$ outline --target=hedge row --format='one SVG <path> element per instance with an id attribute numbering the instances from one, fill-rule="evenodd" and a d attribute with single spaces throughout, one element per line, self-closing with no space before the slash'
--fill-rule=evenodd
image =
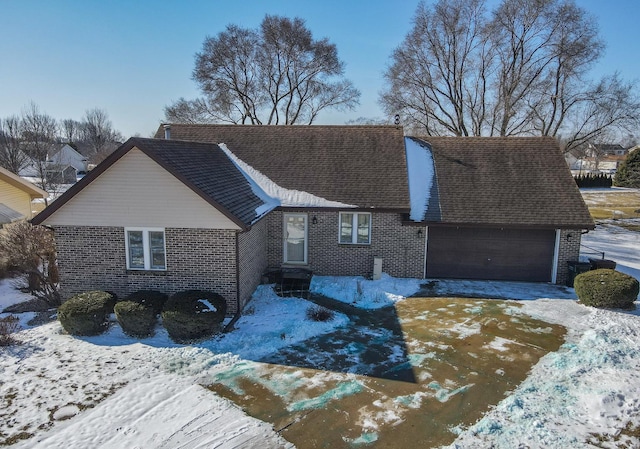
<path id="1" fill-rule="evenodd" d="M 161 292 L 149 290 L 136 291 L 117 303 L 115 294 L 101 291 L 86 292 L 74 296 L 60 306 L 58 310 L 58 317 L 64 329 L 72 335 L 97 335 L 108 329 L 108 316 L 114 312 L 121 327 L 126 334 L 135 337 L 142 338 L 152 336 L 157 323 L 158 315 L 162 315 L 162 322 L 173 340 L 180 343 L 186 343 L 211 336 L 221 331 L 223 319 L 226 315 L 226 302 L 223 297 L 213 292 L 198 290 L 190 290 L 177 293 L 170 297 Z"/>
<path id="2" fill-rule="evenodd" d="M 598 187 L 603 188 L 608 188 L 612 186 L 613 180 L 611 176 L 602 173 L 597 175 L 591 174 L 586 174 L 574 176 L 575 181 L 580 188 L 594 188 Z"/>

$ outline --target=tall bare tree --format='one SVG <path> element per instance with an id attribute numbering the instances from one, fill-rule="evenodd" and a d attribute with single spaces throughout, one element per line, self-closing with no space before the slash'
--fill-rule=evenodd
<path id="1" fill-rule="evenodd" d="M 13 115 L 0 120 L 0 165 L 13 173 L 17 174 L 29 164 L 29 157 L 24 151 L 22 143 L 22 125 L 20 116 Z"/>
<path id="2" fill-rule="evenodd" d="M 413 27 L 401 46 L 393 52 L 391 65 L 385 74 L 389 87 L 382 93 L 381 101 L 390 116 L 400 111 L 405 117 L 405 122 L 423 129 L 428 134 L 451 134 L 463 136 L 480 133 L 485 124 L 486 116 L 485 96 L 487 91 L 487 71 L 491 62 L 491 48 L 486 44 L 484 18 L 485 8 L 483 0 L 452 0 L 439 2 L 432 6 L 420 3 L 417 9 Z"/>
<path id="3" fill-rule="evenodd" d="M 336 46 L 325 39 L 315 40 L 302 19 L 266 15 L 259 29 L 246 29 L 231 25 L 214 37 L 208 37 L 204 42 L 202 51 L 196 55 L 196 65 L 192 75 L 205 97 L 190 101 L 183 99 L 164 109 L 167 121 L 190 122 L 220 122 L 250 124 L 311 124 L 324 109 L 351 109 L 358 103 L 360 93 L 344 76 L 344 63 L 339 60 Z"/>
<path id="4" fill-rule="evenodd" d="M 22 144 L 25 152 L 30 158 L 30 163 L 35 171 L 37 185 L 48 192 L 55 192 L 60 182 L 52 176 L 49 167 L 48 161 L 50 156 L 56 148 L 56 141 L 58 128 L 56 120 L 52 117 L 40 111 L 39 107 L 34 103 L 30 103 L 23 111 L 21 120 L 22 124 Z"/>
<path id="5" fill-rule="evenodd" d="M 89 149 L 88 154 L 84 154 L 89 157 L 92 163 L 99 163 L 114 150 L 117 148 L 119 142 L 123 139 L 121 134 L 114 129 L 107 112 L 103 109 L 95 108 L 86 111 L 83 119 L 80 123 L 80 141 L 88 145 Z"/>
<path id="6" fill-rule="evenodd" d="M 639 101 L 634 92 L 635 84 L 623 82 L 618 76 L 609 76 L 593 83 L 588 77 L 589 72 L 601 56 L 604 45 L 599 36 L 595 19 L 571 0 L 503 0 L 493 12 L 488 13 L 482 0 L 439 0 L 432 6 L 418 5 L 412 30 L 390 58 L 392 62 L 386 73 L 387 86 L 381 94 L 381 104 L 389 114 L 401 113 L 405 123 L 427 134 L 456 135 L 546 135 L 561 138 L 567 150 L 615 131 L 631 129 L 640 122 L 638 115 Z"/>
<path id="7" fill-rule="evenodd" d="M 61 136 L 63 140 L 67 143 L 74 143 L 80 141 L 82 138 L 82 124 L 74 119 L 65 119 L 60 122 Z"/>

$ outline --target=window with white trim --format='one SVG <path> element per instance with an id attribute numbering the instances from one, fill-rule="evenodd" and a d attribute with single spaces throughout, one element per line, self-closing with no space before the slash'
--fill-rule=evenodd
<path id="1" fill-rule="evenodd" d="M 166 270 L 165 231 L 161 228 L 125 228 L 126 257 L 127 265 L 127 269 L 136 270 Z"/>
<path id="2" fill-rule="evenodd" d="M 339 243 L 344 244 L 371 244 L 371 213 L 355 212 L 340 212 L 339 217 Z"/>

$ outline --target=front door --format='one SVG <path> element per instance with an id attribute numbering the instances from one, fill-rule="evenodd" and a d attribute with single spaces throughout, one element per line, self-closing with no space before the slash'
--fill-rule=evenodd
<path id="1" fill-rule="evenodd" d="M 307 264 L 307 215 L 300 213 L 284 213 L 284 263 L 303 264 Z"/>

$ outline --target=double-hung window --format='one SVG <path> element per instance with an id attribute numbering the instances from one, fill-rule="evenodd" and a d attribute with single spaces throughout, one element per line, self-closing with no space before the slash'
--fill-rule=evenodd
<path id="1" fill-rule="evenodd" d="M 371 213 L 357 212 L 340 212 L 339 217 L 339 222 L 340 226 L 339 233 L 339 243 L 344 244 L 371 244 Z"/>
<path id="2" fill-rule="evenodd" d="M 166 270 L 165 229 L 157 228 L 125 228 L 125 235 L 127 268 L 133 270 Z"/>

